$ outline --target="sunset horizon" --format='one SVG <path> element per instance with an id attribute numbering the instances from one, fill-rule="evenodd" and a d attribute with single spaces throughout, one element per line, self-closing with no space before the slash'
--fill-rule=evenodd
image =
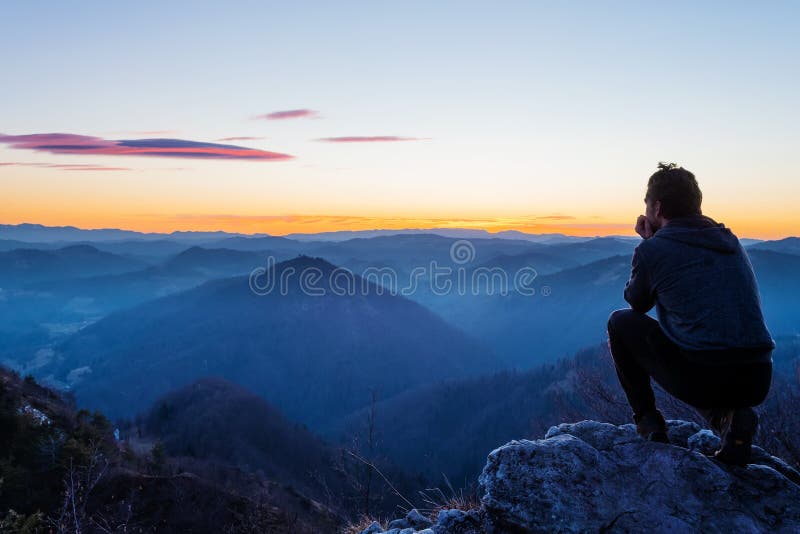
<path id="1" fill-rule="evenodd" d="M 0 222 L 123 228 L 140 231 L 211 230 L 277 234 L 382 228 L 454 226 L 581 235 L 632 234 L 648 181 L 659 161 L 674 162 L 695 173 L 703 195 L 703 211 L 744 238 L 775 239 L 792 235 L 800 225 L 800 181 L 793 154 L 798 143 L 797 70 L 786 67 L 796 62 L 797 44 L 789 39 L 793 10 L 748 6 L 727 10 L 689 3 L 681 9 L 631 3 L 619 11 L 584 2 L 579 10 L 537 3 L 514 3 L 501 10 L 475 4 L 455 12 L 447 5 L 418 4 L 416 9 L 362 5 L 357 20 L 328 4 L 314 3 L 313 16 L 302 6 L 261 4 L 233 10 L 203 2 L 188 12 L 176 5 L 159 6 L 158 12 L 128 4 L 52 5 L 45 11 L 25 3 L 9 7 L 1 24 L 0 43 L 16 52 L 3 61 L 5 99 L 0 104 Z M 143 41 L 142 27 L 153 28 Z"/>
<path id="2" fill-rule="evenodd" d="M 618 221 L 596 222 L 600 217 L 580 218 L 562 215 L 550 215 L 535 217 L 505 218 L 429 218 L 377 217 L 334 215 L 209 215 L 185 214 L 159 217 L 149 216 L 122 216 L 97 222 L 81 217 L 62 219 L 58 217 L 29 220 L 25 219 L 0 221 L 0 225 L 14 226 L 28 224 L 49 227 L 72 227 L 82 230 L 119 230 L 143 233 L 168 234 L 175 232 L 221 232 L 246 235 L 263 234 L 277 236 L 343 232 L 450 230 L 476 230 L 494 234 L 507 231 L 515 231 L 527 234 L 559 234 L 576 237 L 606 237 L 613 236 L 636 237 L 635 224 Z M 741 238 L 764 240 L 776 240 L 798 236 L 788 230 L 769 228 L 760 221 L 752 221 L 752 226 L 733 224 L 709 214 L 703 213 L 719 223 L 723 224 Z M 571 221 L 562 223 L 540 222 L 536 220 L 548 220 Z M 752 232 L 746 228 L 756 228 Z"/>

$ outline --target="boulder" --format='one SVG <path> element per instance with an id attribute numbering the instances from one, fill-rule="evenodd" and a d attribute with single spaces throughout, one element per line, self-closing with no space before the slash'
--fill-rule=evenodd
<path id="1" fill-rule="evenodd" d="M 633 424 L 617 425 L 586 420 L 552 427 L 541 440 L 515 440 L 492 451 L 479 479 L 488 532 L 557 532 L 616 531 L 679 532 L 690 531 L 717 532 L 800 532 L 800 474 L 783 461 L 754 446 L 753 463 L 745 467 L 729 466 L 709 457 L 720 443 L 717 437 L 693 423 L 673 420 L 667 421 L 670 444 L 645 441 L 637 435 Z"/>

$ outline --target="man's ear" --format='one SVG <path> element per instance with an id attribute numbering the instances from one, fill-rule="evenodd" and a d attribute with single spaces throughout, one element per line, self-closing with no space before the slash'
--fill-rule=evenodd
<path id="1" fill-rule="evenodd" d="M 653 205 L 654 217 L 657 219 L 662 217 L 661 208 L 661 204 L 660 200 L 656 200 Z"/>

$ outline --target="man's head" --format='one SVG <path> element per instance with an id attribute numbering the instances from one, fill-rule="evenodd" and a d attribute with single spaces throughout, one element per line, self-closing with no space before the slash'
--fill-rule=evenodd
<path id="1" fill-rule="evenodd" d="M 693 173 L 673 163 L 659 162 L 657 171 L 649 179 L 645 198 L 646 208 L 646 216 L 650 224 L 654 229 L 658 229 L 671 219 L 701 214 L 702 194 Z"/>

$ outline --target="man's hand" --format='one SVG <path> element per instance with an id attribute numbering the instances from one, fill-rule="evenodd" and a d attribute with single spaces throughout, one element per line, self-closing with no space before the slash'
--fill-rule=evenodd
<path id="1" fill-rule="evenodd" d="M 654 232 L 650 224 L 645 215 L 640 215 L 637 219 L 635 229 L 636 233 L 640 235 L 644 239 L 648 239 L 653 236 Z"/>

